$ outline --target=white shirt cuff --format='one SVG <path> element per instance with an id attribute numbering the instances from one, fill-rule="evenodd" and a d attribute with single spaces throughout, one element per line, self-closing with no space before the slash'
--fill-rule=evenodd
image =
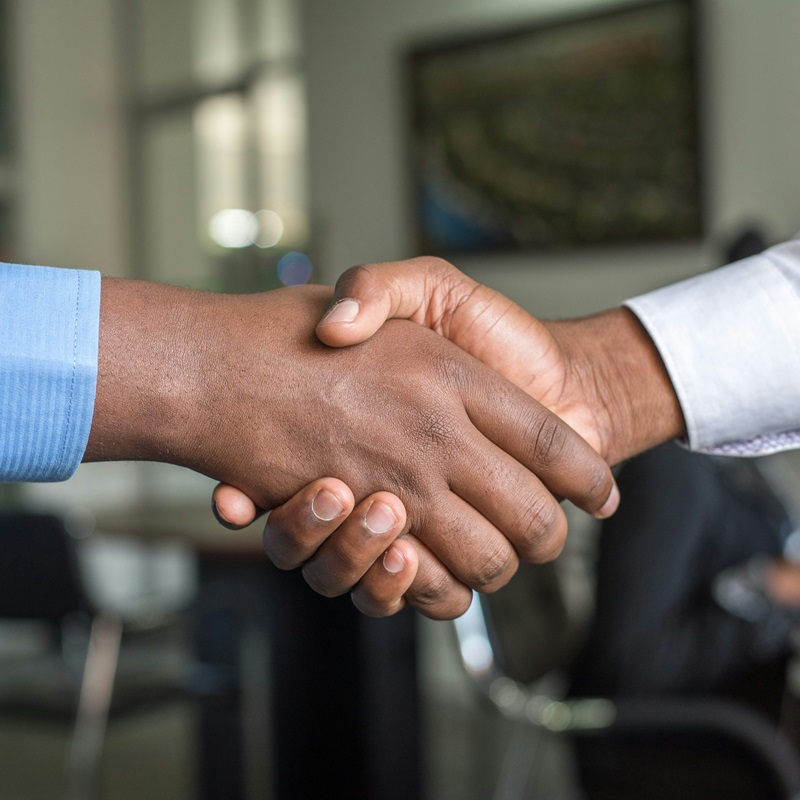
<path id="1" fill-rule="evenodd" d="M 625 305 L 636 314 L 658 347 L 678 396 L 684 414 L 690 449 L 732 455 L 757 455 L 800 447 L 800 243 L 797 239 L 735 264 L 627 301 Z"/>

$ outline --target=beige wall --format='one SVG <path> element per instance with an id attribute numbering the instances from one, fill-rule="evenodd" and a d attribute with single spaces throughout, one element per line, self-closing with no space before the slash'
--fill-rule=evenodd
<path id="1" fill-rule="evenodd" d="M 17 104 L 14 112 L 18 154 L 19 218 L 17 257 L 22 261 L 49 265 L 94 268 L 115 276 L 126 271 L 125 197 L 123 190 L 124 140 L 118 112 L 117 74 L 112 27 L 112 3 L 107 0 L 71 0 L 57 3 L 50 0 L 16 0 L 12 7 L 16 17 L 13 38 Z"/>
<path id="2" fill-rule="evenodd" d="M 703 47 L 708 84 L 702 112 L 706 121 L 711 230 L 703 245 L 606 249 L 571 255 L 540 257 L 530 255 L 459 259 L 459 267 L 517 299 L 532 311 L 553 316 L 584 313 L 611 305 L 626 297 L 710 267 L 718 260 L 716 243 L 741 223 L 755 218 L 763 223 L 771 237 L 788 237 L 800 228 L 800 136 L 800 50 L 793 41 L 800 26 L 800 4 L 792 0 L 708 0 L 705 5 L 708 35 Z M 413 255 L 407 213 L 403 148 L 404 111 L 400 98 L 402 49 L 417 40 L 497 26 L 505 21 L 530 20 L 564 10 L 608 5 L 595 0 L 427 0 L 304 0 L 309 85 L 312 199 L 325 236 L 327 280 L 354 263 Z"/>

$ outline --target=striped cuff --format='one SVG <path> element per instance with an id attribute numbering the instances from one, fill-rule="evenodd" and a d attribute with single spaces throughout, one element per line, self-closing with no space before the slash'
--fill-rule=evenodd
<path id="1" fill-rule="evenodd" d="M 94 406 L 97 376 L 101 274 L 88 271 L 0 264 L 0 451 L 0 481 L 57 481 L 69 478 L 80 463 L 88 440 Z"/>

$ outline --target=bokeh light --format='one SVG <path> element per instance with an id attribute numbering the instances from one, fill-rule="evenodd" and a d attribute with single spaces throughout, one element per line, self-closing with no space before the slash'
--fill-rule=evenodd
<path id="1" fill-rule="evenodd" d="M 256 213 L 255 217 L 258 227 L 258 233 L 254 243 L 261 248 L 267 248 L 275 246 L 281 239 L 284 233 L 285 227 L 283 219 L 274 211 L 266 209 L 262 209 Z"/>
<path id="2" fill-rule="evenodd" d="M 311 260 L 306 254 L 295 251 L 290 251 L 282 256 L 279 260 L 277 266 L 277 272 L 279 280 L 286 286 L 292 286 L 305 284 L 309 282 L 313 271 L 313 266 Z"/>
<path id="3" fill-rule="evenodd" d="M 259 223 L 254 214 L 244 209 L 229 208 L 221 210 L 214 214 L 209 223 L 209 235 L 214 242 L 223 248 L 242 248 L 250 246 L 254 243 L 259 232 Z"/>

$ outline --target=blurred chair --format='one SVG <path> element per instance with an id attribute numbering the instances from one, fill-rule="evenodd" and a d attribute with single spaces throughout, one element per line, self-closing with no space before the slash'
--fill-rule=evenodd
<path id="1" fill-rule="evenodd" d="M 541 789 L 541 748 L 562 741 L 574 759 L 576 796 L 599 800 L 667 800 L 720 800 L 800 797 L 800 760 L 792 744 L 779 732 L 770 702 L 751 702 L 752 691 L 717 693 L 715 686 L 728 686 L 733 678 L 760 673 L 748 671 L 747 653 L 769 656 L 769 667 L 780 653 L 756 631 L 749 631 L 706 604 L 711 574 L 732 560 L 748 556 L 747 535 L 753 525 L 769 529 L 753 547 L 772 547 L 772 533 L 782 538 L 785 519 L 769 486 L 754 472 L 743 476 L 740 463 L 734 471 L 674 447 L 652 452 L 619 477 L 624 505 L 613 520 L 608 557 L 620 553 L 620 563 L 603 563 L 597 593 L 619 593 L 610 600 L 598 597 L 598 614 L 589 626 L 574 619 L 556 565 L 524 565 L 509 586 L 491 596 L 475 595 L 470 610 L 455 623 L 463 665 L 484 697 L 515 725 L 495 796 L 496 800 L 548 797 Z M 668 578 L 673 570 L 679 591 L 672 597 Z M 624 582 L 632 569 L 640 579 L 638 585 Z M 652 579 L 641 579 L 648 569 L 656 571 Z"/>
<path id="2" fill-rule="evenodd" d="M 197 696 L 176 619 L 123 620 L 96 609 L 87 595 L 80 574 L 74 542 L 59 518 L 50 514 L 0 513 L 0 619 L 40 625 L 46 633 L 46 646 L 34 652 L 0 659 L 0 715 L 4 719 L 23 719 L 61 722 L 71 727 L 71 744 L 66 773 L 69 800 L 92 800 L 97 796 L 99 771 L 107 721 L 190 696 Z"/>
<path id="3" fill-rule="evenodd" d="M 604 786 L 584 795 L 594 800 L 636 797 L 642 800 L 727 800 L 732 797 L 753 800 L 798 800 L 800 796 L 800 760 L 792 745 L 759 713 L 737 702 L 708 696 L 617 699 L 598 697 L 567 697 L 568 678 L 558 666 L 532 679 L 529 670 L 507 672 L 507 665 L 514 662 L 515 642 L 501 639 L 491 607 L 491 597 L 475 594 L 469 611 L 454 623 L 464 667 L 483 696 L 515 726 L 493 800 L 529 800 L 547 796 L 538 793 L 539 757 L 545 737 L 565 737 L 602 753 L 606 774 L 598 783 Z M 519 582 L 536 584 L 541 576 L 552 585 L 550 565 L 527 567 L 522 568 Z M 638 761 L 646 769 L 642 774 L 629 767 Z M 538 639 L 539 648 L 548 651 L 548 642 Z M 624 770 L 614 756 L 623 754 Z"/>

